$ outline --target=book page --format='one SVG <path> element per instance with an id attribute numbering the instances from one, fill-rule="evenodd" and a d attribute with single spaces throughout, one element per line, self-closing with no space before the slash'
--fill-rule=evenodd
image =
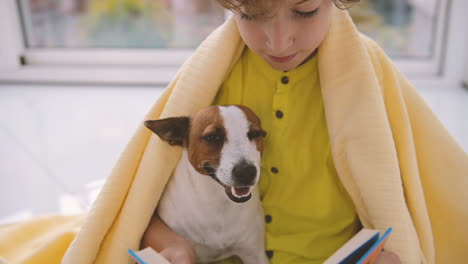
<path id="1" fill-rule="evenodd" d="M 385 244 L 388 239 L 389 235 L 392 231 L 393 230 L 392 228 L 388 228 L 382 237 L 373 245 L 371 249 L 368 250 L 361 258 L 357 263 L 358 264 L 374 264 L 376 261 Z"/>
<path id="2" fill-rule="evenodd" d="M 326 264 L 349 263 L 355 263 L 369 249 L 378 240 L 379 232 L 378 230 L 365 229 L 361 229 L 356 235 L 347 242 L 323 263 Z"/>

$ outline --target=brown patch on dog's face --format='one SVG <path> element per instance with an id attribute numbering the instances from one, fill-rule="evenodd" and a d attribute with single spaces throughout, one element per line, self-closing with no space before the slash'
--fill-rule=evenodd
<path id="1" fill-rule="evenodd" d="M 215 174 L 220 165 L 222 149 L 227 141 L 227 134 L 224 122 L 223 117 L 218 106 L 212 106 L 201 110 L 192 117 L 175 117 L 157 120 L 149 120 L 145 121 L 145 125 L 155 133 L 163 140 L 170 144 L 187 148 L 188 156 L 190 162 L 194 169 L 201 174 L 208 175 L 218 180 Z M 239 135 L 256 144 L 256 148 L 260 155 L 263 153 L 263 139 L 267 133 L 261 127 L 260 121 L 253 111 L 246 107 L 238 105 L 234 105 L 243 112 L 248 124 L 248 130 L 244 131 L 245 135 Z M 240 116 L 239 118 L 245 118 Z"/>
<path id="2" fill-rule="evenodd" d="M 192 117 L 189 138 L 188 152 L 189 160 L 193 167 L 201 174 L 212 174 L 219 165 L 221 152 L 223 146 L 226 139 L 226 132 L 223 125 L 223 120 L 219 112 L 218 107 L 214 106 L 211 106 L 200 111 Z"/>
<path id="3" fill-rule="evenodd" d="M 239 108 L 244 112 L 250 125 L 250 130 L 248 135 L 251 140 L 255 140 L 257 146 L 257 150 L 262 154 L 263 154 L 264 143 L 263 140 L 267 133 L 262 129 L 260 120 L 257 116 L 251 109 L 241 105 L 235 105 Z"/>

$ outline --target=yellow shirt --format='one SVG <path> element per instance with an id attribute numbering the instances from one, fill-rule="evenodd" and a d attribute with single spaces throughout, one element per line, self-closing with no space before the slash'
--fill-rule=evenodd
<path id="1" fill-rule="evenodd" d="M 321 92 L 317 66 L 317 56 L 292 71 L 286 72 L 274 70 L 261 58 L 247 48 L 220 89 L 213 104 L 240 104 L 250 107 L 260 118 L 264 129 L 267 133 L 262 161 L 262 172 L 259 187 L 265 214 L 266 228 L 266 248 L 272 264 L 303 263 L 321 263 L 359 230 L 359 221 L 353 203 L 339 180 L 333 163 Z"/>

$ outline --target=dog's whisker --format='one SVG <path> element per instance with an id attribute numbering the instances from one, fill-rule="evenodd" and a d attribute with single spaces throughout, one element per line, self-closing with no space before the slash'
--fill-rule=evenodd
<path id="1" fill-rule="evenodd" d="M 205 168 L 217 169 L 220 167 L 218 166 L 219 167 L 209 165 L 204 165 Z"/>
<path id="2" fill-rule="evenodd" d="M 214 166 L 213 166 L 207 162 L 202 164 L 202 168 L 206 170 L 210 175 L 214 176 L 214 173 L 217 171 L 218 167 Z"/>

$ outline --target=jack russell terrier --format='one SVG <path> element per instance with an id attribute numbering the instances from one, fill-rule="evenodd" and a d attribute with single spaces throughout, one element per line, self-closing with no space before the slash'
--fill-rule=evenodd
<path id="1" fill-rule="evenodd" d="M 189 241 L 196 251 L 196 263 L 214 262 L 235 255 L 239 256 L 245 264 L 265 264 L 269 263 L 265 253 L 263 211 L 256 185 L 259 181 L 261 156 L 263 149 L 263 139 L 267 133 L 261 128 L 260 120 L 248 107 L 231 105 L 229 106 L 211 106 L 200 111 L 192 117 L 177 117 L 145 121 L 145 126 L 171 145 L 183 147 L 182 157 L 166 187 L 157 208 L 158 215 L 171 229 Z"/>

